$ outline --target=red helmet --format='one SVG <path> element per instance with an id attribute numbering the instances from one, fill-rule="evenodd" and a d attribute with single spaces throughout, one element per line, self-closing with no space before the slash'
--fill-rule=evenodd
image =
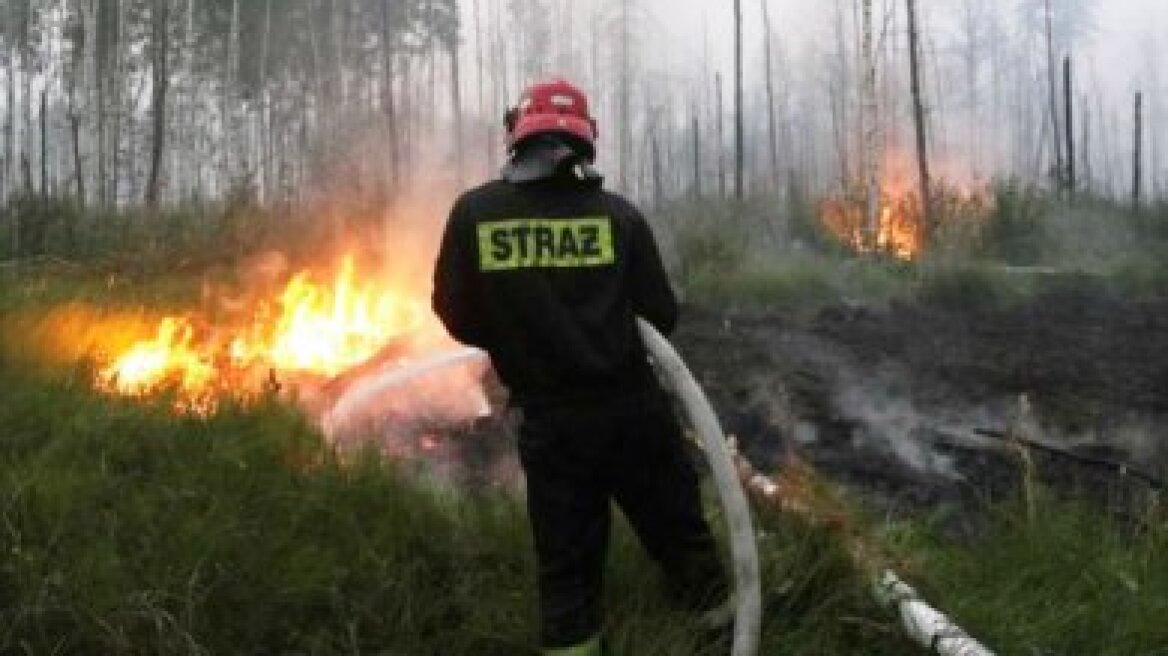
<path id="1" fill-rule="evenodd" d="M 596 123 L 590 114 L 587 97 L 580 89 L 561 78 L 535 84 L 523 92 L 518 106 L 508 113 L 508 145 L 511 149 L 524 140 L 537 134 L 558 133 L 577 138 L 593 150 L 597 132 Z"/>

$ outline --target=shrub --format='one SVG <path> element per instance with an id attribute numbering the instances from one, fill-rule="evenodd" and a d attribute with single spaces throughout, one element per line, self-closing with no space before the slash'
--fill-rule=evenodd
<path id="1" fill-rule="evenodd" d="M 1035 264 L 1039 261 L 1046 236 L 1044 226 L 1050 215 L 1050 204 L 1040 191 L 1016 181 L 1004 181 L 994 187 L 994 209 L 991 220 L 984 234 L 983 248 L 985 254 L 1013 265 Z"/>
<path id="2" fill-rule="evenodd" d="M 956 310 L 967 310 L 971 308 L 988 308 L 999 307 L 1020 298 L 1028 292 L 1031 281 L 1030 277 L 1012 274 L 1008 271 L 987 266 L 965 266 L 930 266 L 923 273 L 917 295 L 920 300 L 938 307 Z"/>

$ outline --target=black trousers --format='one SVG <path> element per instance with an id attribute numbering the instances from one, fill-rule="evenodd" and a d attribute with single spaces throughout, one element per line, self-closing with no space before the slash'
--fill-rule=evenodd
<path id="1" fill-rule="evenodd" d="M 525 408 L 518 446 L 526 478 L 529 515 L 537 552 L 542 641 L 545 648 L 561 648 L 585 641 L 599 633 L 601 622 L 602 577 L 610 528 L 610 501 L 617 502 L 649 554 L 662 568 L 672 597 L 693 610 L 706 610 L 724 601 L 728 591 L 727 577 L 718 555 L 716 544 L 702 512 L 698 477 L 682 443 L 682 433 L 666 395 L 654 381 L 610 398 Z"/>

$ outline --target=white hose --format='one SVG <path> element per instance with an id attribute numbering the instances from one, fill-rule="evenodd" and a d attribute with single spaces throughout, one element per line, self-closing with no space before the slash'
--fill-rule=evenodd
<path id="1" fill-rule="evenodd" d="M 345 391 L 324 416 L 322 426 L 327 435 L 343 423 L 352 413 L 374 401 L 386 393 L 431 372 L 458 366 L 487 358 L 486 352 L 475 348 L 465 347 L 460 349 L 440 353 L 423 360 L 360 379 Z"/>
<path id="2" fill-rule="evenodd" d="M 667 383 L 682 402 L 688 419 L 702 441 L 703 449 L 712 470 L 719 498 L 724 509 L 731 543 L 731 551 L 734 563 L 736 615 L 732 656 L 756 656 L 761 628 L 761 594 L 757 545 L 748 503 L 722 429 L 708 399 L 675 349 L 650 323 L 638 317 L 638 324 L 644 344 Z"/>
<path id="3" fill-rule="evenodd" d="M 909 636 L 919 644 L 942 656 L 993 656 L 992 652 L 968 634 L 949 617 L 932 607 L 920 597 L 916 590 L 901 580 L 895 572 L 887 569 L 875 586 L 876 597 L 884 605 L 895 609 L 899 612 L 902 625 Z"/>
<path id="4" fill-rule="evenodd" d="M 948 616 L 930 606 L 915 589 L 908 585 L 892 570 L 884 570 L 878 579 L 873 582 L 872 592 L 879 603 L 898 612 L 902 626 L 909 637 L 932 653 L 942 656 L 994 656 L 992 651 L 970 636 Z M 753 467 L 740 456 L 736 456 L 737 465 L 741 476 L 751 490 L 767 501 L 778 502 L 783 510 L 803 515 L 812 514 L 808 508 L 790 500 L 779 498 L 780 488 L 771 478 L 754 471 Z"/>

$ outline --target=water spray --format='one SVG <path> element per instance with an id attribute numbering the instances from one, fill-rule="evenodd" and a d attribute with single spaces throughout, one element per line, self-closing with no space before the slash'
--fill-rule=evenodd
<path id="1" fill-rule="evenodd" d="M 388 394 L 420 379 L 440 371 L 487 361 L 487 354 L 481 350 L 469 347 L 440 353 L 418 361 L 365 376 L 357 380 L 343 392 L 321 419 L 321 425 L 326 435 L 335 435 L 351 423 Z M 489 403 L 481 392 L 475 401 L 478 406 L 474 411 L 479 417 L 490 413 Z"/>

